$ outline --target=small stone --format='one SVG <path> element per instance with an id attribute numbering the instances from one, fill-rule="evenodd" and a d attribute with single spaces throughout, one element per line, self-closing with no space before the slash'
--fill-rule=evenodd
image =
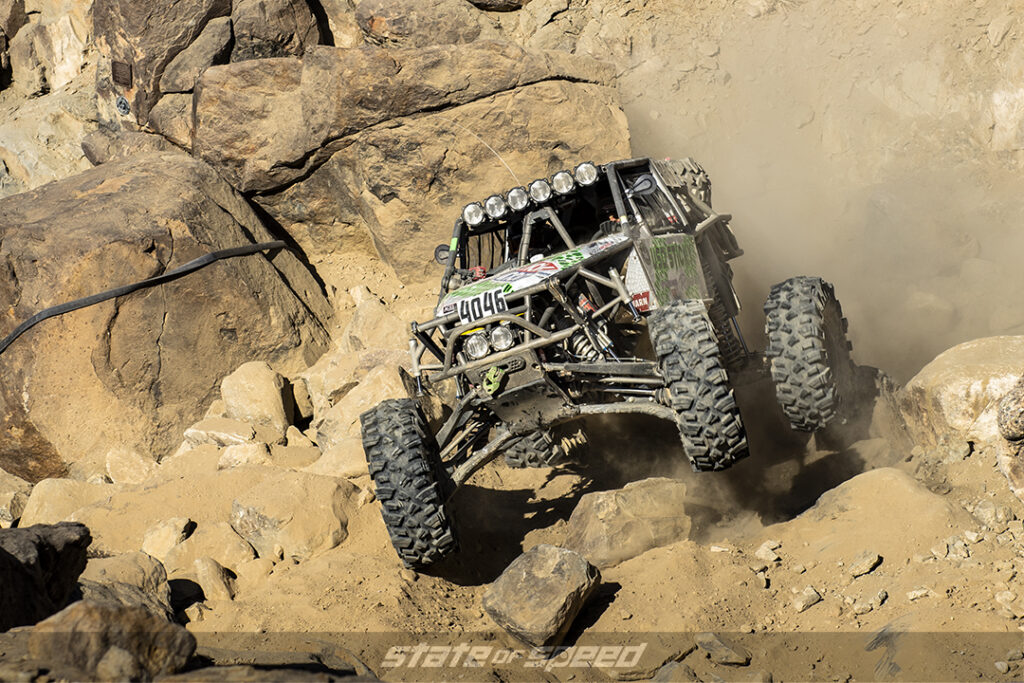
<path id="1" fill-rule="evenodd" d="M 223 379 L 221 385 L 221 394 L 226 406 L 226 412 L 229 417 L 254 424 L 267 424 L 283 435 L 294 417 L 294 410 L 290 400 L 290 388 L 286 393 L 284 378 L 265 362 L 253 361 L 242 365 L 234 372 Z"/>
<path id="2" fill-rule="evenodd" d="M 876 609 L 886 602 L 888 595 L 887 591 L 883 589 L 884 590 L 879 590 L 877 594 L 872 598 L 871 602 L 874 608 Z"/>
<path id="3" fill-rule="evenodd" d="M 406 568 L 399 571 L 399 575 L 402 579 L 408 583 L 413 583 L 418 580 L 419 576 L 415 571 Z"/>
<path id="4" fill-rule="evenodd" d="M 710 552 L 719 553 L 728 553 L 732 550 L 723 546 L 715 545 L 711 545 L 709 549 Z"/>
<path id="5" fill-rule="evenodd" d="M 1019 661 L 1024 660 L 1024 651 L 1017 649 L 1008 651 L 1006 655 L 1006 659 L 1008 662 Z"/>
<path id="6" fill-rule="evenodd" d="M 908 600 L 913 601 L 920 599 L 927 596 L 931 593 L 930 589 L 924 587 L 920 587 L 907 592 L 907 596 Z"/>
<path id="7" fill-rule="evenodd" d="M 1016 598 L 1016 595 L 1010 591 L 1006 590 L 995 593 L 994 600 L 1000 605 L 1004 607 L 1010 607 Z"/>
<path id="8" fill-rule="evenodd" d="M 791 571 L 794 573 L 799 575 L 806 572 L 806 568 L 800 564 L 792 566 Z"/>
<path id="9" fill-rule="evenodd" d="M 965 542 L 961 539 L 953 536 L 948 542 L 950 556 L 959 559 L 968 559 L 970 556 L 970 552 Z"/>
<path id="10" fill-rule="evenodd" d="M 938 559 L 943 559 L 947 557 L 949 549 L 947 543 L 941 542 L 931 548 L 931 552 L 934 557 Z"/>
<path id="11" fill-rule="evenodd" d="M 811 586 L 806 586 L 797 596 L 792 603 L 797 612 L 803 612 L 822 600 L 822 596 Z"/>
<path id="12" fill-rule="evenodd" d="M 851 563 L 848 570 L 853 577 L 858 577 L 872 572 L 882 561 L 881 556 L 873 552 L 865 551 L 856 557 Z"/>
<path id="13" fill-rule="evenodd" d="M 873 610 L 873 606 L 869 603 L 861 602 L 856 602 L 853 606 L 853 610 L 854 614 L 859 615 L 867 614 Z"/>
<path id="14" fill-rule="evenodd" d="M 1008 531 L 1006 531 L 996 536 L 995 539 L 996 543 L 1000 545 L 1004 545 L 1013 541 L 1014 539 L 1013 535 Z"/>
<path id="15" fill-rule="evenodd" d="M 212 611 L 205 603 L 197 602 L 185 608 L 184 612 L 187 622 L 185 623 L 196 623 L 204 621 L 204 614 L 207 612 Z"/>
<path id="16" fill-rule="evenodd" d="M 770 583 L 768 578 L 765 572 L 759 572 L 756 574 L 757 580 L 757 584 L 760 588 L 765 589 L 769 588 Z"/>
<path id="17" fill-rule="evenodd" d="M 751 653 L 738 644 L 728 642 L 714 633 L 706 632 L 697 634 L 694 641 L 699 648 L 707 652 L 713 662 L 720 664 L 739 666 L 745 666 L 750 663 Z"/>
<path id="18" fill-rule="evenodd" d="M 226 569 L 209 556 L 195 559 L 194 566 L 197 582 L 200 586 L 207 600 L 222 600 L 229 601 L 234 599 L 235 592 L 232 578 Z"/>
<path id="19" fill-rule="evenodd" d="M 759 573 L 766 572 L 771 564 L 763 560 L 759 559 L 749 565 L 751 571 L 755 573 Z"/>
<path id="20" fill-rule="evenodd" d="M 997 661 L 994 666 L 999 673 L 1006 674 L 1009 670 L 1009 666 L 1007 662 L 1003 661 Z"/>
<path id="21" fill-rule="evenodd" d="M 971 530 L 965 530 L 962 535 L 965 539 L 971 543 L 976 543 L 980 541 L 982 537 L 978 532 Z"/>
<path id="22" fill-rule="evenodd" d="M 256 435 L 252 425 L 242 421 L 226 418 L 213 417 L 203 419 L 185 430 L 184 435 L 186 442 L 193 446 L 212 444 L 219 446 L 227 446 L 244 443 L 253 440 Z"/>
<path id="23" fill-rule="evenodd" d="M 294 425 L 290 425 L 286 432 L 286 444 L 290 447 L 315 447 L 312 441 L 305 435 Z"/>
<path id="24" fill-rule="evenodd" d="M 238 444 L 226 447 L 222 452 L 217 464 L 217 469 L 222 470 L 242 466 L 271 465 L 270 451 L 266 443 L 250 442 L 250 443 Z"/>
<path id="25" fill-rule="evenodd" d="M 175 517 L 163 521 L 152 527 L 145 533 L 141 549 L 149 555 L 163 562 L 173 547 L 184 541 L 196 527 L 195 523 L 186 517 Z"/>
<path id="26" fill-rule="evenodd" d="M 756 558 L 765 562 L 772 563 L 777 562 L 781 559 L 774 549 L 778 547 L 778 544 L 772 545 L 774 541 L 766 541 L 756 550 L 754 554 Z"/>

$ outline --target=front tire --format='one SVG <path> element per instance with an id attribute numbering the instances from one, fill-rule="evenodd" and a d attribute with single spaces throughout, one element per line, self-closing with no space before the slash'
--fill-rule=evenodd
<path id="1" fill-rule="evenodd" d="M 823 429 L 835 420 L 852 394 L 854 383 L 854 368 L 850 354 L 851 346 L 846 336 L 847 324 L 831 284 L 820 278 L 803 276 L 789 279 L 772 287 L 764 307 L 768 342 L 766 353 L 779 404 L 795 430 L 808 432 Z"/>
<path id="2" fill-rule="evenodd" d="M 393 545 L 406 567 L 421 568 L 439 561 L 457 549 L 457 542 L 449 513 L 445 503 L 447 491 L 442 483 L 448 479 L 440 459 L 438 444 L 428 426 L 417 401 L 410 399 L 391 399 L 360 415 L 363 445 L 370 472 L 376 486 L 376 497 L 382 504 L 381 512 Z"/>
<path id="3" fill-rule="evenodd" d="M 677 423 L 686 455 L 695 471 L 714 471 L 726 469 L 749 454 L 746 435 L 713 327 L 702 301 L 691 300 L 671 303 L 652 312 L 648 320 L 650 336 L 667 389 L 667 403 L 677 412 Z"/>

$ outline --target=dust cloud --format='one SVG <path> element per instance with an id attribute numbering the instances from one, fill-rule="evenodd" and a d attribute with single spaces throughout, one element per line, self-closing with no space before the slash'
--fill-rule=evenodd
<path id="1" fill-rule="evenodd" d="M 796 275 L 820 275 L 834 283 L 848 319 L 856 362 L 881 368 L 903 382 L 941 351 L 963 341 L 998 334 L 1024 334 L 1024 274 L 1019 266 L 1024 240 L 1024 198 L 1020 191 L 1020 142 L 1005 131 L 1019 121 L 996 105 L 1009 74 L 1024 73 L 1024 49 L 1018 41 L 994 50 L 984 28 L 997 6 L 902 8 L 902 3 L 740 2 L 733 16 L 697 11 L 682 20 L 708 37 L 695 43 L 654 40 L 657 68 L 639 68 L 622 88 L 636 155 L 695 157 L 712 176 L 715 208 L 733 215 L 733 227 L 746 254 L 733 263 L 743 308 L 740 324 L 755 346 L 763 342 L 762 304 L 771 284 Z"/>

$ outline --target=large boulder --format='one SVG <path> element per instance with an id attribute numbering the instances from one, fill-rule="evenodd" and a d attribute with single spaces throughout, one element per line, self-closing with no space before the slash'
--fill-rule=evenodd
<path id="1" fill-rule="evenodd" d="M 519 639 L 534 647 L 555 646 L 561 642 L 578 613 L 600 582 L 600 573 L 584 557 L 573 551 L 546 544 L 537 546 L 517 557 L 488 588 L 483 597 L 483 608 L 497 624 Z"/>
<path id="2" fill-rule="evenodd" d="M 623 489 L 590 493 L 582 497 L 571 515 L 566 529 L 565 546 L 578 552 L 599 568 L 610 567 L 637 556 L 651 549 L 686 539 L 690 533 L 691 521 L 685 512 L 686 486 L 682 481 L 662 478 L 652 478 L 628 484 Z"/>
<path id="3" fill-rule="evenodd" d="M 266 424 L 282 436 L 294 418 L 294 408 L 289 389 L 287 399 L 285 395 L 285 379 L 265 362 L 253 361 L 244 364 L 223 379 L 221 385 L 221 395 L 225 405 L 228 417 L 256 424 Z"/>
<path id="4" fill-rule="evenodd" d="M 83 600 L 75 603 L 35 626 L 29 638 L 29 652 L 34 659 L 51 665 L 73 667 L 89 678 L 103 680 L 149 680 L 161 674 L 172 674 L 183 668 L 195 651 L 196 643 L 194 636 L 181 626 L 173 624 L 141 607 L 128 607 L 114 603 Z"/>
<path id="5" fill-rule="evenodd" d="M 0 530 L 0 631 L 5 631 L 13 627 L 32 624 L 49 616 L 64 606 L 75 588 L 79 576 L 86 566 L 86 553 L 91 540 L 88 529 L 80 524 L 63 523 L 52 526 L 36 526 L 25 528 Z"/>
<path id="6" fill-rule="evenodd" d="M 528 53 L 508 43 L 482 42 L 468 45 L 389 50 L 368 46 L 352 49 L 318 46 L 306 52 L 303 60 L 292 58 L 252 61 L 209 68 L 203 75 L 196 89 L 195 153 L 216 167 L 233 186 L 244 192 L 277 190 L 307 175 L 347 143 L 345 137 L 381 122 L 422 112 L 445 109 L 533 83 L 570 80 L 603 83 L 611 80 L 613 70 L 597 62 L 560 53 Z"/>
<path id="7" fill-rule="evenodd" d="M 978 448 L 1001 442 L 997 421 L 1000 399 L 1012 389 L 1024 371 L 1024 336 L 1002 336 L 979 339 L 958 345 L 940 354 L 907 383 L 898 398 L 909 431 L 915 442 L 931 447 L 948 444 L 965 444 L 972 441 Z"/>
<path id="8" fill-rule="evenodd" d="M 306 367 L 325 349 L 329 305 L 308 270 L 287 249 L 273 253 L 226 260 L 175 281 L 47 321 L 15 341 L 0 358 L 0 466 L 31 481 L 61 472 L 68 462 L 103 458 L 113 445 L 129 446 L 157 458 L 176 447 L 184 427 L 196 420 L 215 397 L 221 377 L 251 358 L 264 358 L 288 373 Z M 13 304 L 0 312 L 0 335 L 43 308 L 163 273 L 212 250 L 273 239 L 248 205 L 204 163 L 181 154 L 149 154 L 111 162 L 37 190 L 0 201 L 0 299 Z"/>
<path id="9" fill-rule="evenodd" d="M 470 43 L 481 37 L 481 33 L 495 33 L 484 14 L 464 0 L 428 0 L 412 3 L 401 0 L 361 0 L 356 9 L 356 18 L 361 29 L 373 40 L 399 43 L 406 47 L 419 47 L 433 45 Z"/>
<path id="10" fill-rule="evenodd" d="M 279 558 L 300 561 L 333 548 L 347 538 L 348 515 L 346 509 L 359 490 L 355 486 L 343 479 L 299 473 L 290 473 L 286 476 L 268 478 L 264 482 L 238 494 L 232 504 L 231 524 L 234 529 L 255 548 L 260 557 Z"/>
<path id="11" fill-rule="evenodd" d="M 10 39 L 10 60 L 14 89 L 24 96 L 38 96 L 63 87 L 77 77 L 87 62 L 88 34 L 85 28 L 74 24 L 70 16 L 64 15 L 49 21 L 32 21 Z"/>
<path id="12" fill-rule="evenodd" d="M 160 96 L 159 84 L 166 69 L 173 59 L 197 39 L 210 20 L 229 15 L 231 11 L 231 0 L 170 0 L 158 3 L 141 3 L 134 0 L 96 0 L 93 9 L 95 40 L 101 55 L 98 66 L 96 86 L 101 112 L 107 125 L 120 127 L 122 121 L 148 122 L 150 110 Z M 128 118 L 117 113 L 115 102 L 121 95 L 129 102 L 130 112 Z"/>
<path id="13" fill-rule="evenodd" d="M 283 191 L 254 198 L 297 240 L 315 265 L 342 249 L 382 257 L 404 281 L 418 281 L 428 274 L 437 276 L 439 269 L 432 257 L 435 246 L 450 240 L 452 223 L 464 204 L 573 166 L 583 160 L 602 162 L 631 156 L 626 118 L 615 103 L 616 95 L 603 85 L 554 79 L 501 92 L 471 103 L 415 117 L 404 118 L 347 136 L 345 146 L 304 180 Z M 510 175 L 503 162 L 508 163 L 516 175 Z M 502 156 L 498 159 L 488 145 Z"/>
<path id="14" fill-rule="evenodd" d="M 294 56 L 301 57 L 306 51 L 320 42 L 321 37 L 317 20 L 306 0 L 234 0 L 231 13 L 234 35 L 234 46 L 231 53 L 231 60 L 235 62 L 257 59 Z"/>
<path id="15" fill-rule="evenodd" d="M 29 496 L 22 514 L 21 526 L 29 526 L 39 524 L 52 524 L 69 520 L 75 511 L 98 502 L 106 500 L 118 489 L 111 484 L 86 482 L 57 478 L 43 480 L 37 483 Z"/>

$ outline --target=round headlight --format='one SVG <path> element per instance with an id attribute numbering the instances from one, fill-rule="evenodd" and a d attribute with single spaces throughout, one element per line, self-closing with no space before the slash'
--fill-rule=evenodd
<path id="1" fill-rule="evenodd" d="M 576 167 L 574 174 L 576 182 L 583 186 L 588 186 L 596 182 L 598 175 L 598 170 L 594 164 L 590 162 L 583 162 Z"/>
<path id="2" fill-rule="evenodd" d="M 484 222 L 485 214 L 483 207 L 479 203 L 475 202 L 469 204 L 463 209 L 462 216 L 465 223 L 471 226 L 477 226 Z"/>
<path id="3" fill-rule="evenodd" d="M 552 192 L 551 187 L 547 181 L 543 179 L 539 179 L 532 182 L 529 186 L 529 195 L 536 203 L 543 203 L 550 199 Z"/>
<path id="4" fill-rule="evenodd" d="M 507 213 L 508 208 L 503 199 L 500 195 L 495 194 L 487 198 L 484 203 L 484 207 L 487 214 L 493 219 L 499 219 Z"/>
<path id="5" fill-rule="evenodd" d="M 468 336 L 464 341 L 463 347 L 469 357 L 474 360 L 480 359 L 488 355 L 491 349 L 486 337 L 481 331 Z"/>
<path id="6" fill-rule="evenodd" d="M 574 184 L 571 174 L 566 171 L 560 171 L 553 176 L 551 183 L 554 189 L 554 191 L 561 195 L 565 195 L 572 191 Z"/>
<path id="7" fill-rule="evenodd" d="M 509 206 L 515 211 L 521 211 L 527 207 L 529 200 L 529 196 L 526 190 L 521 187 L 517 187 L 508 191 L 506 199 Z"/>
<path id="8" fill-rule="evenodd" d="M 512 347 L 515 341 L 513 334 L 508 327 L 501 325 L 497 325 L 490 333 L 490 343 L 493 348 L 498 351 L 504 351 Z"/>

